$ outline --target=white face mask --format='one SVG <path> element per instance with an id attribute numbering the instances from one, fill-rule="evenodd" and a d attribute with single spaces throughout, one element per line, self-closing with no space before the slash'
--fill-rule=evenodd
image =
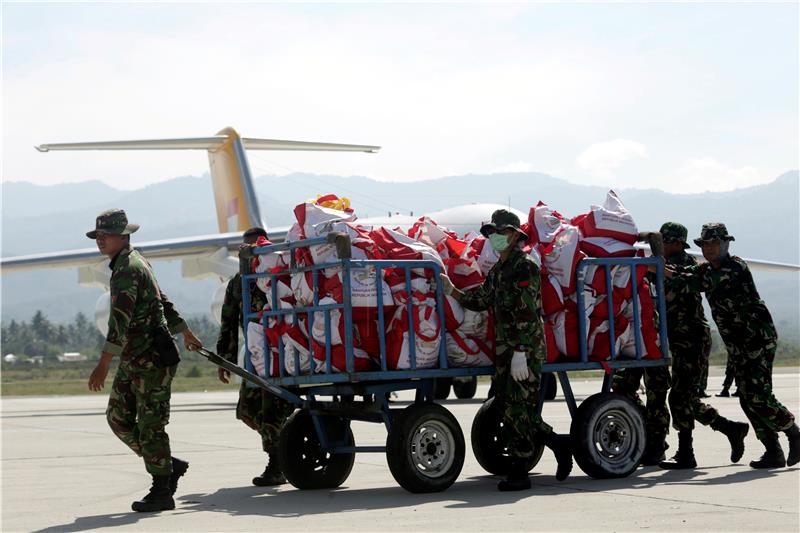
<path id="1" fill-rule="evenodd" d="M 508 239 L 504 234 L 494 233 L 489 236 L 489 240 L 492 248 L 498 252 L 503 252 L 509 247 L 509 243 Z"/>

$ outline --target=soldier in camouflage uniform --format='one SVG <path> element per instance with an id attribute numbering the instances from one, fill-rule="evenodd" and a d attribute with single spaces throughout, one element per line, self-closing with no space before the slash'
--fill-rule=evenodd
<path id="1" fill-rule="evenodd" d="M 262 474 L 252 479 L 252 483 L 257 486 L 268 486 L 284 484 L 286 480 L 278 462 L 276 450 L 281 427 L 294 410 L 294 405 L 260 388 L 248 386 L 244 381 L 240 388 L 236 412 L 236 417 L 261 435 L 263 449 L 268 455 L 267 466 Z M 242 277 L 237 273 L 228 283 L 226 290 L 220 317 L 221 325 L 217 343 L 217 354 L 235 364 L 237 363 L 239 332 L 242 326 Z M 262 309 L 266 303 L 266 296 L 253 283 L 251 293 L 252 310 L 256 311 Z M 266 231 L 261 228 L 251 228 L 243 234 L 244 245 L 254 245 L 258 237 L 268 238 Z M 229 372 L 220 367 L 218 379 L 228 384 Z"/>
<path id="2" fill-rule="evenodd" d="M 794 415 L 776 399 L 772 391 L 772 368 L 777 342 L 777 335 L 771 315 L 759 295 L 747 265 L 743 260 L 728 253 L 729 242 L 734 240 L 722 223 L 710 223 L 703 226 L 700 238 L 694 241 L 701 249 L 708 262 L 698 266 L 668 267 L 667 275 L 672 277 L 675 290 L 681 290 L 684 285 L 690 290 L 705 293 L 721 336 L 732 359 L 739 392 L 740 405 L 754 428 L 758 439 L 765 445 L 766 451 L 760 459 L 749 464 L 754 468 L 773 468 L 793 465 L 800 461 L 800 429 L 795 422 Z M 787 461 L 779 442 L 777 431 L 785 432 L 789 440 L 789 453 Z"/>
<path id="3" fill-rule="evenodd" d="M 110 282 L 111 307 L 108 332 L 99 363 L 90 376 L 89 389 L 97 392 L 104 387 L 111 359 L 116 355 L 121 359 L 113 383 L 106 414 L 108 423 L 116 436 L 144 460 L 145 468 L 153 477 L 152 489 L 142 500 L 133 502 L 133 511 L 157 511 L 175 509 L 173 495 L 180 477 L 187 471 L 188 463 L 171 456 L 169 438 L 165 430 L 169 418 L 171 383 L 177 368 L 177 363 L 166 367 L 160 363 L 161 355 L 156 351 L 157 341 L 165 339 L 171 344 L 170 334 L 183 333 L 186 349 L 193 350 L 202 346 L 159 286 L 149 264 L 130 244 L 129 235 L 140 228 L 135 224 L 129 224 L 125 212 L 119 209 L 103 211 L 96 219 L 96 229 L 86 233 L 87 237 L 96 240 L 99 251 L 110 258 L 111 277 Z"/>
<path id="4" fill-rule="evenodd" d="M 665 458 L 666 438 L 669 431 L 670 415 L 667 406 L 667 397 L 671 380 L 669 370 L 666 366 L 657 366 L 642 368 L 629 368 L 617 370 L 614 374 L 612 388 L 614 392 L 626 396 L 637 404 L 644 415 L 646 424 L 647 444 L 640 463 L 646 466 L 658 465 Z M 644 379 L 647 403 L 643 404 L 639 396 L 638 390 L 643 377 Z"/>
<path id="5" fill-rule="evenodd" d="M 700 401 L 700 394 L 704 372 L 707 376 L 708 354 L 711 343 L 710 329 L 705 317 L 700 294 L 669 278 L 664 281 L 669 345 L 672 358 L 672 378 L 669 402 L 674 427 L 679 433 L 679 447 L 673 458 L 660 463 L 661 468 L 670 469 L 695 468 L 697 464 L 693 453 L 692 436 L 695 420 L 725 434 L 731 445 L 731 461 L 738 462 L 744 451 L 744 439 L 750 429 L 746 423 L 733 422 L 720 415 L 713 407 Z M 665 263 L 670 266 L 691 267 L 698 265 L 694 257 L 686 253 L 687 230 L 683 225 L 673 222 L 666 222 L 660 229 L 664 246 Z"/>
<path id="6" fill-rule="evenodd" d="M 735 371 L 732 358 L 728 355 L 725 372 L 725 376 L 721 391 L 715 396 L 722 397 L 728 397 L 732 396 L 737 397 L 739 396 L 738 389 L 732 394 L 729 391 L 730 388 L 735 381 Z"/>
<path id="7" fill-rule="evenodd" d="M 531 487 L 526 465 L 536 442 L 542 442 L 554 451 L 558 464 L 556 478 L 561 481 L 568 476 L 572 466 L 570 436 L 556 435 L 551 427 L 536 413 L 545 353 L 543 322 L 540 315 L 541 303 L 539 268 L 532 259 L 518 248 L 517 243 L 528 237 L 521 229 L 519 217 L 503 209 L 493 212 L 492 222 L 481 227 L 481 233 L 489 239 L 489 244 L 500 253 L 500 259 L 490 271 L 482 286 L 463 293 L 455 288 L 447 277 L 442 275 L 446 293 L 453 295 L 465 308 L 476 311 L 491 309 L 494 317 L 496 347 L 494 401 L 502 414 L 504 432 L 510 455 L 513 459 L 508 477 L 497 485 L 500 491 L 527 489 Z"/>

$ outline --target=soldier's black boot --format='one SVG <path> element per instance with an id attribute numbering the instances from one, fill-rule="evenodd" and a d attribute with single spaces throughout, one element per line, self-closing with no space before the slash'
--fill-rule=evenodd
<path id="1" fill-rule="evenodd" d="M 794 424 L 789 428 L 785 432 L 789 440 L 789 451 L 786 463 L 788 466 L 792 466 L 800 462 L 800 427 L 796 424 Z"/>
<path id="2" fill-rule="evenodd" d="M 511 462 L 509 473 L 505 480 L 501 480 L 498 484 L 497 487 L 499 491 L 513 491 L 526 490 L 531 488 L 531 483 L 523 460 L 516 459 Z"/>
<path id="3" fill-rule="evenodd" d="M 749 424 L 745 423 L 732 421 L 720 416 L 711 424 L 711 428 L 724 434 L 728 439 L 731 446 L 731 461 L 735 463 L 739 461 L 743 455 L 745 447 L 744 440 L 749 431 Z"/>
<path id="4" fill-rule="evenodd" d="M 253 485 L 258 486 L 274 486 L 284 484 L 286 483 L 286 479 L 282 472 L 275 452 L 270 452 L 268 455 L 268 463 L 263 473 L 259 476 L 253 478 L 252 481 Z"/>
<path id="5" fill-rule="evenodd" d="M 758 469 L 781 468 L 786 466 L 786 460 L 778 439 L 777 435 L 772 435 L 762 443 L 765 445 L 766 451 L 759 460 L 750 462 L 750 467 L 753 468 Z"/>
<path id="6" fill-rule="evenodd" d="M 573 467 L 572 454 L 572 441 L 570 435 L 559 435 L 552 432 L 545 441 L 545 445 L 553 451 L 558 464 L 557 468 L 556 477 L 557 481 L 563 481 L 568 477 Z"/>
<path id="7" fill-rule="evenodd" d="M 185 474 L 189 467 L 189 463 L 173 456 L 171 459 L 172 463 L 172 473 L 169 480 L 170 490 L 171 494 L 174 495 L 177 489 L 179 478 Z"/>
<path id="8" fill-rule="evenodd" d="M 679 433 L 679 440 L 678 449 L 672 458 L 659 463 L 659 467 L 663 469 L 692 469 L 697 467 L 696 460 L 693 451 L 692 430 L 681 430 Z"/>
<path id="9" fill-rule="evenodd" d="M 720 392 L 715 395 L 718 397 L 730 397 L 729 387 L 728 386 L 724 386 Z"/>
<path id="10" fill-rule="evenodd" d="M 167 510 L 171 510 L 175 508 L 174 500 L 170 491 L 170 475 L 153 475 L 153 482 L 149 493 L 140 500 L 132 503 L 132 510 L 138 512 L 157 512 Z"/>
<path id="11" fill-rule="evenodd" d="M 665 450 L 669 447 L 664 438 L 655 438 L 648 441 L 641 459 L 640 465 L 645 466 L 654 466 L 659 464 L 666 459 Z"/>

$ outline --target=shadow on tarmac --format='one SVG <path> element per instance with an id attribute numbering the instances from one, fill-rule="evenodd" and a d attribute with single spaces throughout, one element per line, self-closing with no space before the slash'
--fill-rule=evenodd
<path id="1" fill-rule="evenodd" d="M 488 475 L 471 477 L 457 482 L 444 492 L 424 494 L 412 494 L 397 486 L 362 489 L 349 489 L 345 486 L 330 490 L 294 490 L 285 486 L 282 490 L 249 486 L 223 488 L 213 492 L 182 495 L 176 498 L 177 509 L 171 513 L 219 512 L 234 516 L 267 516 L 275 518 L 294 518 L 304 516 L 371 510 L 407 508 L 411 513 L 417 506 L 433 502 L 451 502 L 445 506 L 452 509 L 488 507 L 510 503 L 544 494 L 553 495 L 581 492 L 602 492 L 644 489 L 657 485 L 720 485 L 745 482 L 775 476 L 788 469 L 766 470 L 754 470 L 746 467 L 733 473 L 713 478 L 713 470 L 729 467 L 725 465 L 698 468 L 693 470 L 659 470 L 655 467 L 640 468 L 627 478 L 596 480 L 584 476 L 572 478 L 564 482 L 557 482 L 552 475 L 531 474 L 532 490 L 513 492 L 500 492 L 496 490 L 497 477 Z M 72 523 L 49 527 L 36 532 L 74 532 L 136 524 L 141 521 L 158 517 L 158 513 L 128 512 L 80 517 Z M 663 472 L 660 476 L 642 476 L 654 472 Z"/>

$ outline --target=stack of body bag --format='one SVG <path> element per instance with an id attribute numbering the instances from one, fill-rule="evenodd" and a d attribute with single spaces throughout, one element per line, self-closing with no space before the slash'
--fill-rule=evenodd
<path id="1" fill-rule="evenodd" d="M 494 359 L 494 334 L 491 313 L 465 310 L 451 296 L 445 296 L 445 319 L 442 325 L 436 306 L 435 282 L 431 269 L 411 269 L 411 291 L 407 290 L 405 269 L 384 269 L 379 280 L 374 269 L 351 268 L 350 278 L 353 327 L 353 371 L 380 370 L 380 342 L 378 318 L 378 292 L 383 297 L 386 361 L 388 370 L 412 368 L 409 342 L 414 341 L 415 368 L 438 368 L 443 327 L 449 367 L 491 366 Z M 530 236 L 523 249 L 541 266 L 541 283 L 548 361 L 577 359 L 578 343 L 575 268 L 582 257 L 627 257 L 637 255 L 633 245 L 639 232 L 629 214 L 612 190 L 602 206 L 593 206 L 588 213 L 568 220 L 541 202 L 530 210 L 528 223 L 522 226 Z M 347 199 L 329 195 L 298 205 L 294 211 L 296 221 L 285 238 L 290 242 L 324 236 L 333 231 L 350 235 L 352 259 L 428 260 L 437 263 L 461 291 L 479 286 L 500 257 L 484 237 L 474 232 L 460 237 L 427 217 L 420 218 L 408 231 L 360 225 Z M 269 317 L 248 324 L 247 343 L 255 370 L 262 376 L 279 376 L 279 341 L 283 343 L 285 374 L 346 371 L 344 317 L 340 309 L 329 309 L 330 341 L 326 349 L 325 311 L 305 311 Z M 277 274 L 255 280 L 267 301 L 263 311 L 275 309 L 299 309 L 315 306 L 312 272 L 289 273 L 290 253 L 294 253 L 297 266 L 333 264 L 317 271 L 318 307 L 343 303 L 343 282 L 334 244 L 322 244 L 296 250 L 259 255 L 253 260 L 255 273 Z M 636 279 L 631 281 L 630 267 L 615 267 L 612 272 L 615 334 L 617 352 L 624 357 L 634 354 L 632 284 L 637 283 L 642 329 L 642 344 L 645 357 L 660 358 L 651 298 L 643 267 L 638 268 Z M 589 269 L 584 296 L 589 328 L 586 335 L 591 360 L 605 360 L 610 354 L 609 321 L 604 269 Z M 409 320 L 407 303 L 411 302 L 413 320 Z"/>

